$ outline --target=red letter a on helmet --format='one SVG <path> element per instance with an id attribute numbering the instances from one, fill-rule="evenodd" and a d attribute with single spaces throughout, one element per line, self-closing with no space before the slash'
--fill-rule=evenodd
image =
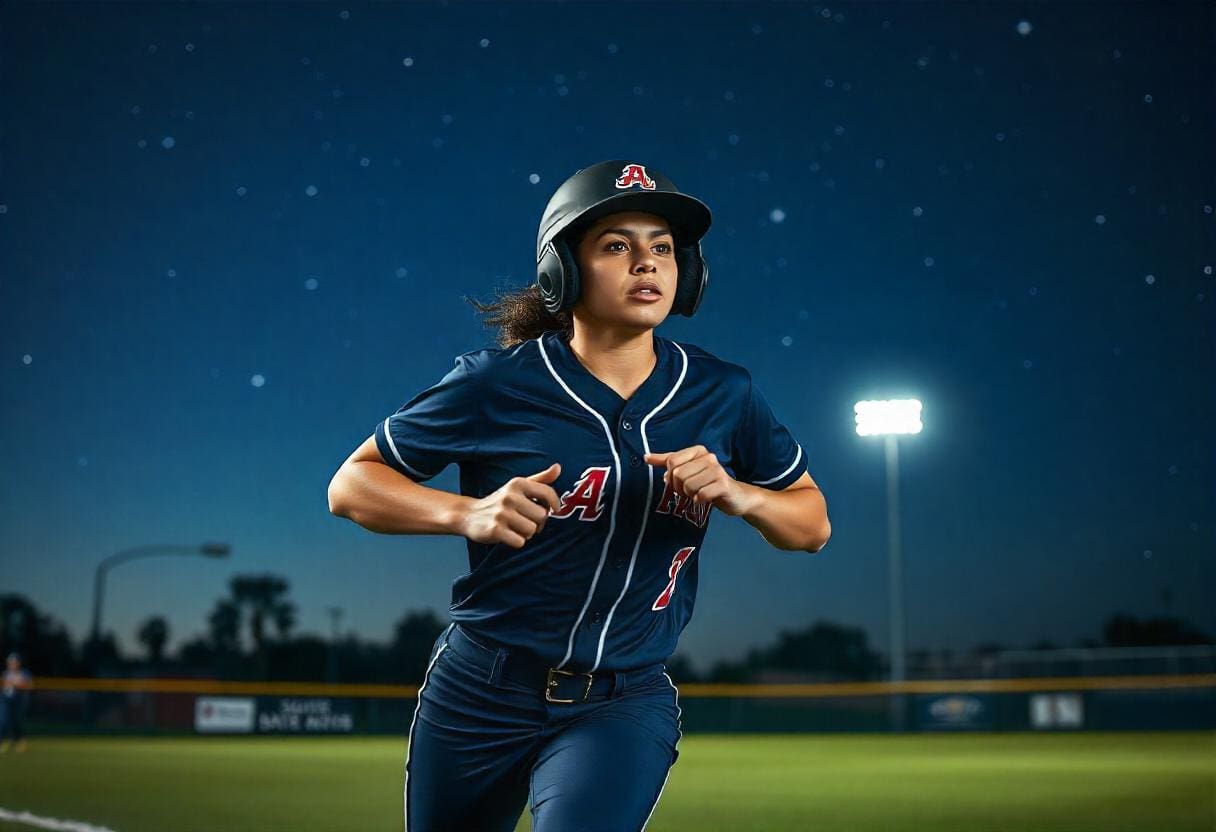
<path id="1" fill-rule="evenodd" d="M 655 190 L 656 184 L 647 174 L 643 165 L 637 164 L 628 164 L 622 169 L 622 173 L 615 183 L 615 187 L 619 189 L 626 189 L 635 184 L 646 190 Z"/>

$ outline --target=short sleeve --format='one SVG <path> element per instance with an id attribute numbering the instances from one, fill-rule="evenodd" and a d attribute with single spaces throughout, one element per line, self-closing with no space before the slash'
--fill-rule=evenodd
<path id="1" fill-rule="evenodd" d="M 749 375 L 747 397 L 739 423 L 734 434 L 732 467 L 737 480 L 772 490 L 782 490 L 797 481 L 807 469 L 807 460 L 802 448 L 786 427 L 777 420 L 768 401 L 751 381 Z"/>
<path id="2" fill-rule="evenodd" d="M 476 432 L 481 398 L 476 393 L 477 379 L 465 355 L 457 357 L 454 368 L 438 382 L 415 396 L 375 427 L 375 439 L 379 452 L 388 465 L 416 482 L 423 482 L 439 474 L 448 464 L 469 459 L 474 455 L 478 442 Z"/>

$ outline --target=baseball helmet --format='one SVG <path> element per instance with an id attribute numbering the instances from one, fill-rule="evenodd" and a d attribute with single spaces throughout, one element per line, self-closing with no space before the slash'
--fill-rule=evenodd
<path id="1" fill-rule="evenodd" d="M 642 164 L 625 160 L 607 160 L 579 170 L 559 186 L 546 207 L 539 229 L 537 243 L 537 283 L 549 313 L 572 310 L 580 295 L 580 275 L 571 241 L 576 235 L 598 219 L 609 214 L 628 211 L 646 212 L 665 217 L 672 229 L 678 273 L 677 288 L 671 312 L 691 317 L 699 306 L 708 280 L 708 268 L 701 251 L 700 241 L 711 224 L 711 212 L 704 203 L 679 191 L 665 175 Z"/>

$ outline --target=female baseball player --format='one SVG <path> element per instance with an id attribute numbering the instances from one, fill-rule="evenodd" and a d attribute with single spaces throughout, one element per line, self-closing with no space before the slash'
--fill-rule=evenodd
<path id="1" fill-rule="evenodd" d="M 2 675 L 2 690 L 0 690 L 0 754 L 8 751 L 8 737 L 11 732 L 16 752 L 20 753 L 26 750 L 27 745 L 24 733 L 24 716 L 28 703 L 32 681 L 29 671 L 22 668 L 20 655 L 13 651 L 7 656 L 5 668 Z"/>
<path id="2" fill-rule="evenodd" d="M 699 242 L 710 226 L 710 211 L 652 167 L 614 159 L 580 170 L 557 189 L 545 210 L 537 241 L 537 284 L 476 308 L 499 330 L 499 347 L 461 354 L 448 374 L 385 419 L 339 469 L 329 487 L 330 511 L 377 533 L 459 535 L 467 539 L 470 569 L 454 581 L 450 624 L 434 644 L 407 741 L 404 792 L 405 830 L 513 830 L 526 804 L 537 832 L 644 829 L 678 754 L 681 727 L 678 694 L 664 667 L 693 611 L 702 543 L 711 509 L 747 520 L 776 548 L 817 552 L 831 535 L 824 498 L 809 474 L 804 450 L 778 420 L 746 370 L 695 346 L 659 337 L 653 332 L 671 312 L 691 316 L 699 305 L 708 277 Z M 421 485 L 454 461 L 460 469 L 459 495 Z"/>

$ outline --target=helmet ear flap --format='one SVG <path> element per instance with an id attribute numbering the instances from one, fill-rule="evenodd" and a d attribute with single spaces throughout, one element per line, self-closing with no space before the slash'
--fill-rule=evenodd
<path id="1" fill-rule="evenodd" d="M 546 309 L 552 314 L 572 309 L 580 295 L 580 277 L 575 257 L 565 240 L 560 236 L 546 244 L 537 265 L 537 280 Z"/>
<path id="2" fill-rule="evenodd" d="M 676 250 L 676 258 L 678 273 L 676 295 L 673 305 L 673 312 L 689 317 L 693 316 L 700 304 L 708 279 L 708 266 L 704 260 L 699 242 L 691 245 L 679 246 Z"/>

